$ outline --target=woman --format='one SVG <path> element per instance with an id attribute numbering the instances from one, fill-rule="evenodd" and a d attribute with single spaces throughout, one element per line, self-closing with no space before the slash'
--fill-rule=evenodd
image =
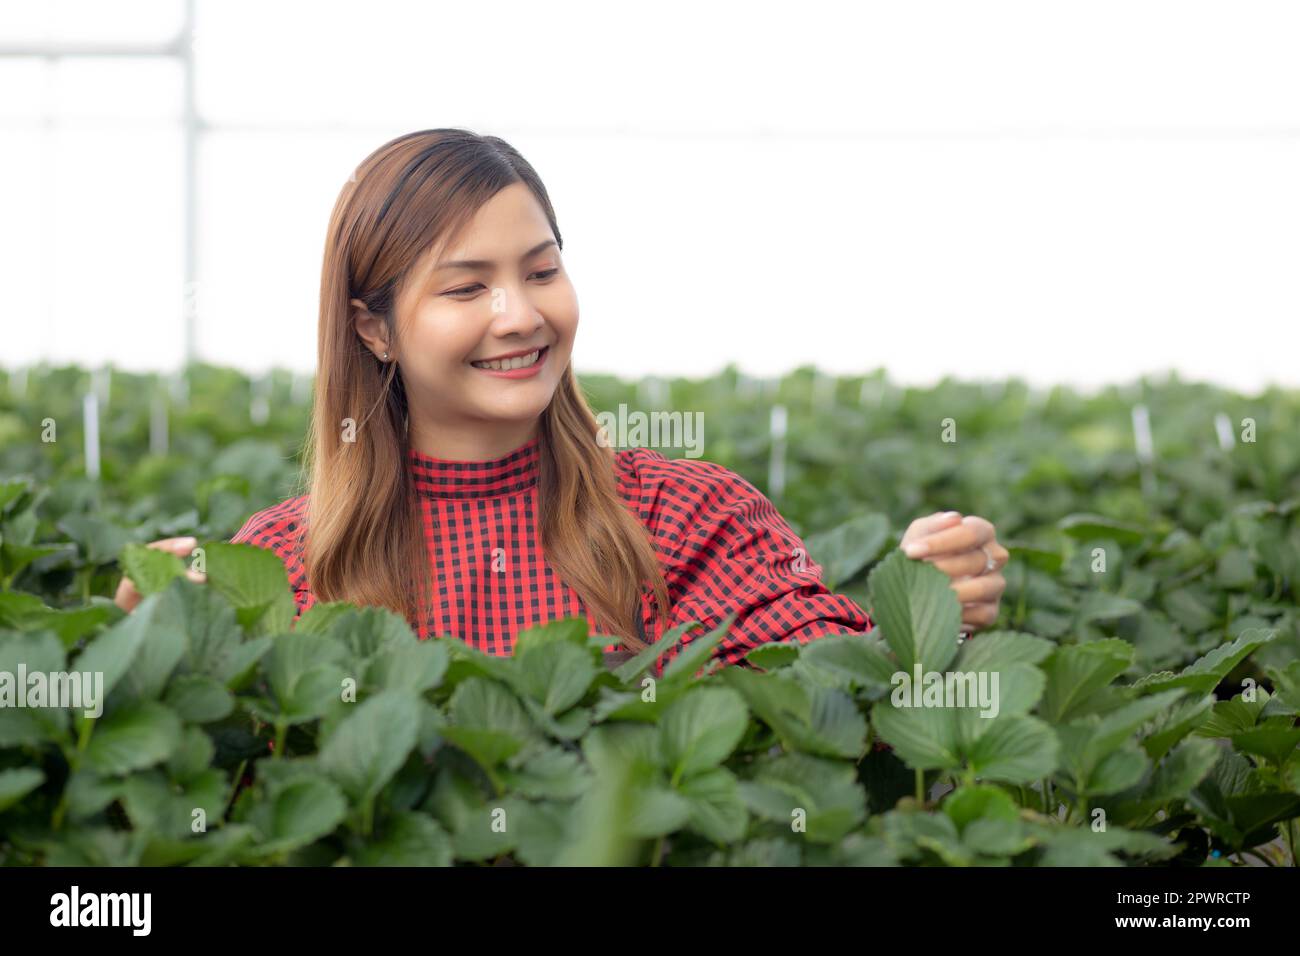
<path id="1" fill-rule="evenodd" d="M 824 587 L 819 564 L 802 560 L 803 543 L 754 485 L 722 466 L 697 459 L 670 459 L 650 449 L 611 450 L 578 387 L 570 361 L 578 323 L 578 302 L 562 258 L 562 239 L 547 192 L 531 165 L 503 140 L 458 129 L 434 129 L 401 136 L 371 154 L 344 186 L 329 224 L 322 276 L 316 390 L 306 455 L 310 491 L 252 515 L 232 540 L 271 549 L 285 562 L 300 613 L 317 601 L 342 600 L 391 608 L 410 620 L 420 636 L 456 635 L 489 654 L 509 655 L 521 629 L 576 614 L 627 652 L 642 649 L 676 625 L 695 620 L 713 628 L 733 613 L 736 619 L 714 656 L 730 665 L 764 642 L 868 631 L 874 624 L 857 603 Z M 986 519 L 949 512 L 913 520 L 901 544 L 909 556 L 929 560 L 951 577 L 967 630 L 994 622 L 1006 581 L 999 572 L 1009 557 Z M 190 537 L 154 543 L 185 555 L 197 543 Z M 124 579 L 118 603 L 129 608 L 140 598 Z"/>

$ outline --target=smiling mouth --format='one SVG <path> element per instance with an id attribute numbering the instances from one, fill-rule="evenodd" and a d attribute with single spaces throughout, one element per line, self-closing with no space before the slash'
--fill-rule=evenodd
<path id="1" fill-rule="evenodd" d="M 549 348 L 548 346 L 522 356 L 492 361 L 477 361 L 469 363 L 477 368 L 492 370 L 505 371 L 529 367 L 536 364 Z"/>

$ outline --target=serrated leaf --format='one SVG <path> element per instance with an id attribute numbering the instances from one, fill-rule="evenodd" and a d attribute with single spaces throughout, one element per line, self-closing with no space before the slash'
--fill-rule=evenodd
<path id="1" fill-rule="evenodd" d="M 960 604 L 947 576 L 929 563 L 908 558 L 901 550 L 896 550 L 874 567 L 867 581 L 876 623 L 883 629 L 886 641 L 898 660 L 899 669 L 910 674 L 919 661 L 923 671 L 944 671 L 957 653 L 957 636 L 961 621 Z"/>

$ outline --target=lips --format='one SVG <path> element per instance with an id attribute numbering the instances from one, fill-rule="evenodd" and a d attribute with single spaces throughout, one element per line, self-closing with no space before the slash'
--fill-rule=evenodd
<path id="1" fill-rule="evenodd" d="M 544 346 L 531 351 L 516 353 L 507 357 L 490 360 L 470 362 L 474 367 L 487 370 L 506 371 L 534 366 L 540 360 L 549 347 Z"/>

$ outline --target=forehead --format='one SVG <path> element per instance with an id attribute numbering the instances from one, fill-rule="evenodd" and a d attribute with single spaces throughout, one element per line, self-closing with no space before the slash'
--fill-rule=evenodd
<path id="1" fill-rule="evenodd" d="M 540 203 L 524 183 L 515 183 L 502 189 L 476 210 L 470 218 L 434 243 L 422 253 L 414 270 L 426 274 L 442 262 L 468 259 L 509 261 L 537 243 L 540 239 L 553 238 L 550 224 Z"/>

